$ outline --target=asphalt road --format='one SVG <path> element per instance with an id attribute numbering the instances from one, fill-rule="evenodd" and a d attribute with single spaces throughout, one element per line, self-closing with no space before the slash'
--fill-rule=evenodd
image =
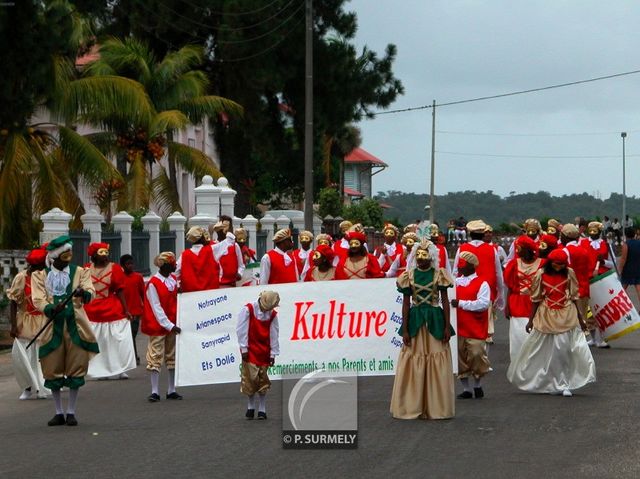
<path id="1" fill-rule="evenodd" d="M 496 342 L 490 354 L 495 370 L 486 379 L 484 400 L 457 400 L 455 419 L 444 421 L 404 421 L 391 419 L 388 410 L 393 377 L 363 378 L 359 380 L 359 446 L 357 450 L 318 451 L 282 450 L 281 386 L 276 382 L 268 397 L 268 421 L 245 421 L 245 400 L 236 384 L 217 386 L 181 388 L 184 401 L 165 401 L 148 404 L 149 380 L 143 366 L 132 372 L 130 380 L 89 382 L 80 392 L 77 414 L 79 427 L 46 427 L 46 421 L 54 414 L 52 400 L 18 401 L 19 390 L 11 374 L 10 354 L 0 354 L 0 476 L 23 478 L 62 478 L 281 477 L 311 477 L 554 478 L 559 477 L 640 478 L 640 436 L 639 367 L 640 332 L 615 341 L 611 350 L 594 350 L 598 381 L 578 391 L 572 398 L 521 393 L 509 384 L 505 376 L 508 365 L 507 327 L 505 321 L 497 323 Z M 140 350 L 144 352 L 145 338 L 139 339 Z"/>

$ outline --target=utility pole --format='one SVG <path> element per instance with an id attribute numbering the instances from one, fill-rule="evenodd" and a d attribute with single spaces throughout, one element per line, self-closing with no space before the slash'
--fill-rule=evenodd
<path id="1" fill-rule="evenodd" d="M 433 100 L 432 109 L 432 132 L 431 155 L 431 171 L 430 184 L 429 217 L 429 221 L 432 225 L 434 221 L 434 208 L 435 200 L 434 196 L 435 170 L 435 124 L 436 106 L 436 102 L 437 101 Z"/>
<path id="2" fill-rule="evenodd" d="M 621 132 L 622 144 L 622 159 L 623 175 L 622 180 L 623 178 L 622 205 L 622 218 L 621 218 L 623 234 L 623 238 L 626 238 L 625 233 L 625 227 L 624 225 L 626 217 L 626 167 L 625 162 L 626 164 L 625 153 L 625 142 L 627 134 L 626 132 Z"/>
<path id="3" fill-rule="evenodd" d="M 313 232 L 313 7 L 312 0 L 306 0 L 306 31 L 305 72 L 305 132 L 304 155 L 304 215 L 305 229 Z"/>

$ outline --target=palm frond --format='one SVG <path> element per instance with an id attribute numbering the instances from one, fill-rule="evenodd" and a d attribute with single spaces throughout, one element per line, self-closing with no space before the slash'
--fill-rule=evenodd
<path id="1" fill-rule="evenodd" d="M 208 78 L 204 72 L 197 70 L 192 70 L 183 74 L 169 82 L 161 88 L 159 84 L 150 94 L 156 106 L 159 110 L 173 109 L 182 102 L 189 101 L 190 99 L 197 98 L 205 94 L 208 86 Z"/>
<path id="2" fill-rule="evenodd" d="M 60 104 L 56 113 L 68 123 L 73 123 L 79 115 L 92 124 L 102 126 L 106 118 L 110 117 L 124 119 L 134 123 L 147 125 L 154 112 L 153 106 L 145 90 L 143 85 L 134 80 L 117 76 L 96 76 L 82 78 L 70 82 L 66 96 Z"/>
<path id="3" fill-rule="evenodd" d="M 29 144 L 23 135 L 18 133 L 11 133 L 7 138 L 3 148 L 2 149 L 3 155 L 0 159 L 0 205 L 4 211 L 10 211 L 18 206 L 21 194 L 21 183 L 30 181 L 30 177 L 33 159 L 33 153 Z"/>
<path id="4" fill-rule="evenodd" d="M 165 111 L 162 111 L 154 116 L 149 127 L 149 137 L 151 138 L 159 134 L 161 134 L 167 131 L 174 131 L 184 129 L 189 123 L 187 116 L 178 110 L 169 110 Z"/>
<path id="5" fill-rule="evenodd" d="M 204 57 L 204 51 L 202 47 L 198 45 L 187 45 L 176 51 L 167 53 L 163 59 L 155 66 L 153 76 L 153 90 L 160 94 L 164 92 L 181 76 L 196 67 L 201 65 Z M 208 81 L 205 75 L 205 87 Z"/>
<path id="6" fill-rule="evenodd" d="M 183 212 L 178 194 L 170 180 L 165 169 L 161 167 L 159 172 L 152 180 L 151 185 L 153 198 L 155 203 L 159 209 L 162 216 L 165 216 L 175 211 Z"/>
<path id="7" fill-rule="evenodd" d="M 95 64 L 101 63 L 109 66 L 119 75 L 134 79 L 146 86 L 150 84 L 153 77 L 152 66 L 155 62 L 154 57 L 147 45 L 133 37 L 128 37 L 123 40 L 115 37 L 111 37 L 101 43 L 100 52 L 100 58 Z M 93 68 L 99 69 L 103 67 L 97 66 Z"/>
<path id="8" fill-rule="evenodd" d="M 205 175 L 210 175 L 214 178 L 220 178 L 222 174 L 217 167 L 211 158 L 198 149 L 176 142 L 168 142 L 168 147 L 169 161 L 173 161 L 181 167 L 185 171 L 199 178 Z"/>
<path id="9" fill-rule="evenodd" d="M 117 145 L 117 135 L 109 130 L 104 132 L 99 132 L 88 134 L 83 135 L 83 137 L 93 144 L 103 155 L 108 156 L 116 153 L 120 151 L 119 147 Z"/>
<path id="10" fill-rule="evenodd" d="M 185 113 L 191 122 L 196 123 L 202 123 L 205 117 L 214 117 L 221 112 L 225 112 L 231 115 L 242 116 L 244 111 L 242 106 L 233 101 L 219 96 L 205 95 L 182 102 L 176 108 Z"/>
<path id="11" fill-rule="evenodd" d="M 59 143 L 62 154 L 61 158 L 64 162 L 62 166 L 68 171 L 83 179 L 89 185 L 96 186 L 104 180 L 115 179 L 122 179 L 116 168 L 112 164 L 96 146 L 87 138 L 79 134 L 71 128 L 61 126 L 59 129 Z"/>
<path id="12" fill-rule="evenodd" d="M 48 154 L 42 149 L 40 144 L 37 140 L 32 138 L 29 142 L 35 163 L 32 179 L 33 185 L 33 213 L 38 216 L 55 207 L 65 210 L 66 206 L 63 201 L 62 191 L 63 193 L 62 183 L 59 179 L 60 175 L 66 175 L 65 169 L 55 168 L 53 155 Z"/>

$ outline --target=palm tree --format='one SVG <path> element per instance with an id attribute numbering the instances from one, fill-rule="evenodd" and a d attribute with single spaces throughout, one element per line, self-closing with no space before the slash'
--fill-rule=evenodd
<path id="1" fill-rule="evenodd" d="M 204 51 L 200 46 L 190 45 L 169 53 L 158 62 L 146 44 L 130 37 L 125 39 L 111 38 L 101 44 L 99 59 L 88 65 L 86 72 L 87 78 L 100 78 L 106 75 L 119 75 L 132 79 L 143 87 L 153 106 L 153 113 L 150 117 L 133 121 L 127 117 L 119 115 L 97 115 L 86 120 L 99 124 L 107 131 L 91 135 L 92 141 L 106 153 L 116 153 L 118 169 L 127 181 L 127 190 L 119 202 L 119 208 L 135 209 L 148 207 L 151 199 L 164 211 L 181 210 L 177 185 L 177 167 L 197 177 L 208 174 L 216 178 L 222 176 L 212 159 L 196 148 L 173 141 L 173 134 L 191 124 L 198 124 L 223 112 L 241 115 L 242 109 L 237 103 L 221 97 L 206 94 L 209 84 L 206 74 L 195 68 L 203 62 Z M 158 162 L 166 156 L 169 172 Z"/>
<path id="2" fill-rule="evenodd" d="M 70 28 L 51 42 L 67 43 L 45 58 L 46 65 L 39 64 L 35 66 L 44 81 L 37 83 L 15 78 L 10 79 L 16 86 L 16 113 L 4 111 L 5 124 L 0 125 L 0 248 L 17 248 L 29 246 L 35 230 L 33 218 L 56 206 L 80 216 L 84 211 L 78 193 L 80 183 L 94 189 L 104 180 L 121 179 L 118 172 L 94 144 L 75 130 L 73 125 L 86 116 L 90 117 L 98 112 L 104 115 L 127 115 L 139 122 L 151 116 L 151 105 L 144 89 L 132 80 L 111 75 L 92 78 L 77 78 L 74 62 L 76 55 L 88 30 L 86 23 L 69 3 L 63 0 L 37 6 L 36 14 L 42 16 L 42 21 L 53 17 L 70 19 Z M 48 121 L 35 123 L 33 119 L 44 108 L 51 113 Z"/>

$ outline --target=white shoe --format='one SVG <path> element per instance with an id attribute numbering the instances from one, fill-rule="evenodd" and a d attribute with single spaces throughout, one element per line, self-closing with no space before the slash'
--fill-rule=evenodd
<path id="1" fill-rule="evenodd" d="M 573 394 L 572 393 L 569 389 L 565 389 L 564 391 L 563 389 L 562 395 L 565 397 L 572 397 Z"/>
<path id="2" fill-rule="evenodd" d="M 19 397 L 19 400 L 25 400 L 30 399 L 32 395 L 32 391 L 29 389 L 25 389 Z"/>
<path id="3" fill-rule="evenodd" d="M 118 379 L 129 379 L 129 376 L 125 373 L 124 372 L 118 375 Z"/>
<path id="4" fill-rule="evenodd" d="M 602 341 L 596 344 L 597 349 L 598 348 L 608 348 L 612 347 L 605 341 Z"/>

